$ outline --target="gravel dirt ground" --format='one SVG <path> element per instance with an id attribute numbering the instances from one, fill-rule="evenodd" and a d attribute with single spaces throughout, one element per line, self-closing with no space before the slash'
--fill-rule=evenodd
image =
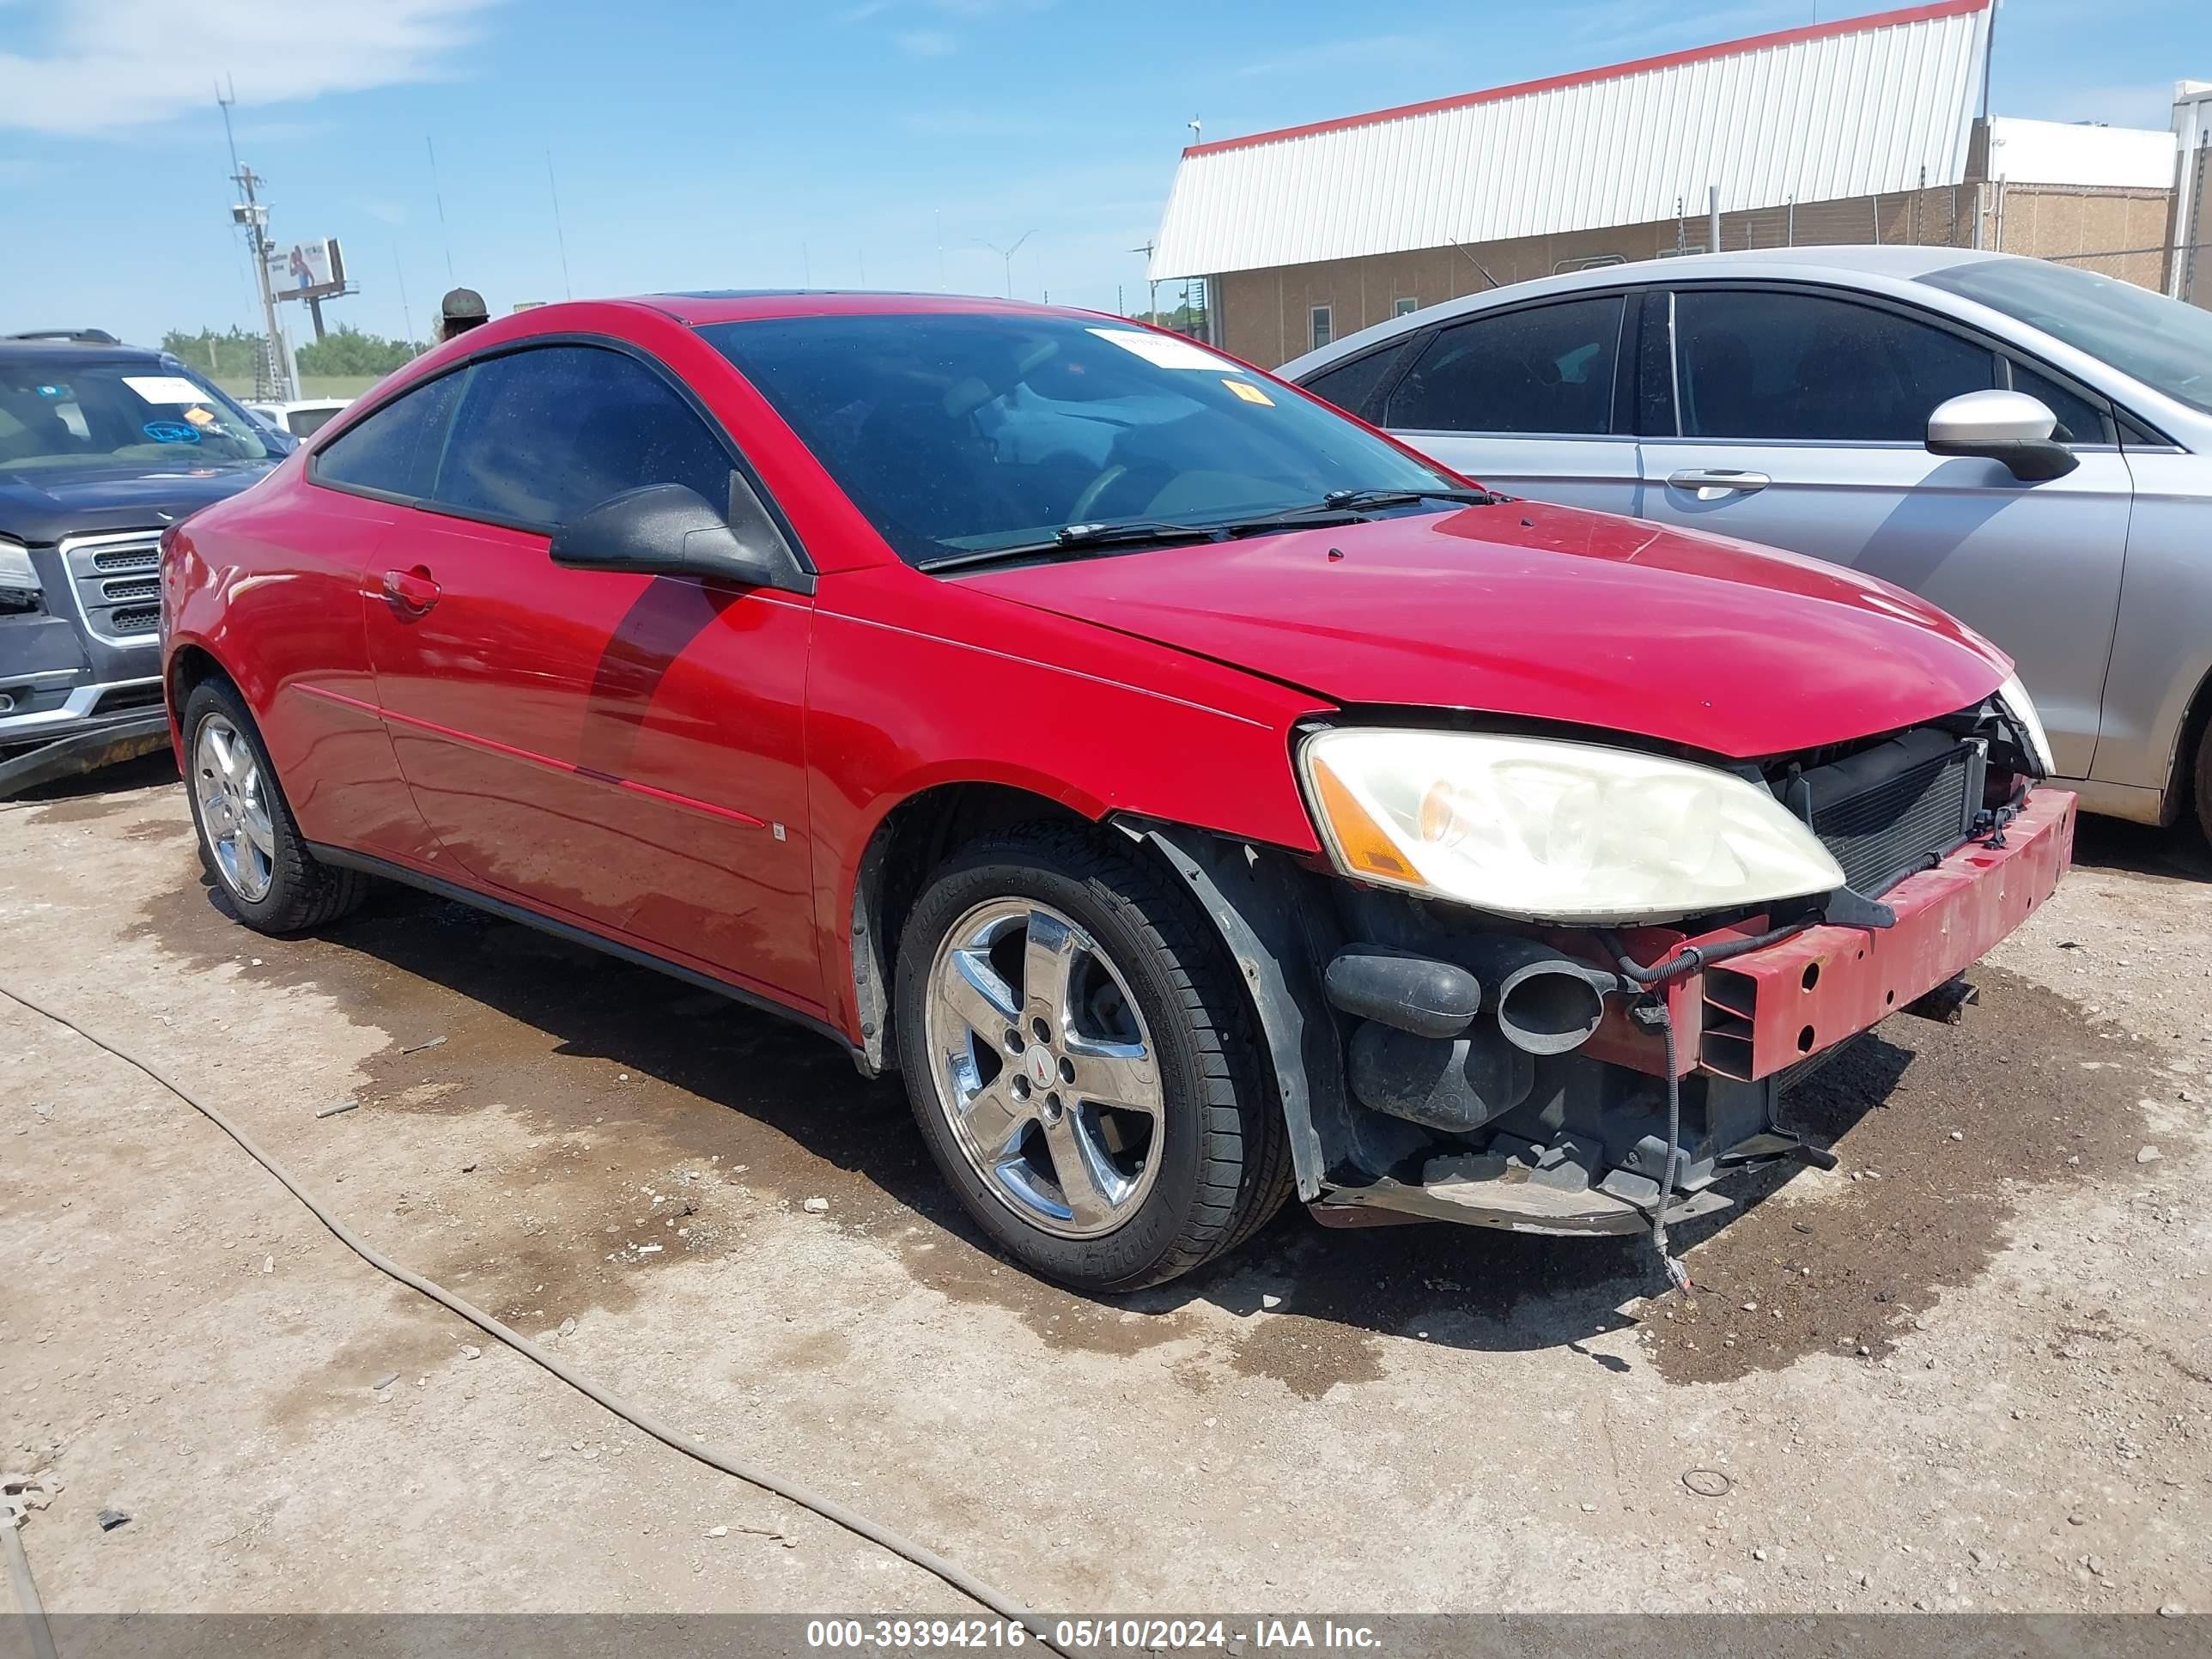
<path id="1" fill-rule="evenodd" d="M 1795 1096 L 1803 1121 L 1838 1139 L 1842 1167 L 1773 1177 L 1682 1238 L 1699 1291 L 1668 1296 L 1640 1247 L 1426 1227 L 1332 1232 L 1293 1208 L 1229 1261 L 1161 1291 L 1109 1304 L 1048 1288 L 994 1258 L 939 1186 L 895 1084 L 865 1082 L 819 1037 L 514 925 L 392 889 L 320 939 L 265 940 L 230 921 L 200 879 L 181 793 L 158 762 L 0 811 L 0 977 L 125 1043 L 230 1112 L 375 1243 L 703 1438 L 843 1497 L 1039 1608 L 1062 1610 L 2203 1611 L 2212 1605 L 2212 866 L 2177 840 L 2090 822 L 2058 897 L 1977 975 L 1983 1000 L 1957 1029 L 1898 1018 Z M 349 1254 L 238 1148 L 174 1097 L 57 1025 L 0 1000 L 0 1464 L 42 1474 L 51 1490 L 21 1534 L 50 1611 L 964 1610 L 954 1591 L 828 1523 L 665 1449 Z"/>

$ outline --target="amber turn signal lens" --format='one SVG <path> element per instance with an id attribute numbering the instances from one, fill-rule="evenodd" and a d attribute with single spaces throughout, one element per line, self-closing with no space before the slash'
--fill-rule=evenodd
<path id="1" fill-rule="evenodd" d="M 1392 841 L 1323 761 L 1314 763 L 1312 772 L 1326 822 L 1335 839 L 1347 873 L 1370 873 L 1403 882 L 1413 875 L 1393 848 Z"/>

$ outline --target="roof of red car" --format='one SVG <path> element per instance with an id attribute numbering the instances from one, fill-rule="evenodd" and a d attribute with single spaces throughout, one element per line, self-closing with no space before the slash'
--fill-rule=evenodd
<path id="1" fill-rule="evenodd" d="M 763 289 L 671 293 L 639 296 L 636 302 L 652 306 L 691 325 L 803 315 L 854 315 L 933 313 L 1045 313 L 1071 316 L 1090 314 L 1069 307 L 1045 306 L 985 296 L 939 294 L 801 289 Z"/>

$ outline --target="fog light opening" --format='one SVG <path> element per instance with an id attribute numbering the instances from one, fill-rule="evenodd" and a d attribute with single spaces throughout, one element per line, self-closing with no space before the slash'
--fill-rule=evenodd
<path id="1" fill-rule="evenodd" d="M 1539 969 L 1510 980 L 1502 991 L 1498 1011 L 1498 1025 L 1509 1040 L 1529 1053 L 1561 1054 L 1578 1048 L 1595 1032 L 1603 1016 L 1603 999 L 1597 988 L 1578 972 Z"/>

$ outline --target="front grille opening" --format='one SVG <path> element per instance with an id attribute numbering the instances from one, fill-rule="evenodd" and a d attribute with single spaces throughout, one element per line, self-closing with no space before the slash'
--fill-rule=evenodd
<path id="1" fill-rule="evenodd" d="M 149 578 L 110 580 L 102 583 L 103 597 L 110 602 L 122 602 L 152 599 L 158 600 L 160 591 L 159 578 Z"/>
<path id="2" fill-rule="evenodd" d="M 1832 763 L 1793 774 L 1783 786 L 1784 799 L 1809 825 L 1844 871 L 1849 888 L 1864 896 L 1877 896 L 1905 876 L 1946 856 L 1966 839 L 1980 799 L 1986 761 L 1984 744 L 1932 727 L 1908 732 Z"/>
<path id="3" fill-rule="evenodd" d="M 160 556 L 158 546 L 122 547 L 102 550 L 95 553 L 93 561 L 94 568 L 101 573 L 152 568 L 158 565 Z"/>
<path id="4" fill-rule="evenodd" d="M 139 686 L 126 686 L 106 692 L 100 699 L 96 713 L 111 714 L 161 704 L 164 693 L 159 683 Z"/>
<path id="5" fill-rule="evenodd" d="M 108 617 L 109 629 L 116 635 L 130 635 L 158 632 L 160 620 L 159 605 L 133 606 L 115 610 Z"/>

